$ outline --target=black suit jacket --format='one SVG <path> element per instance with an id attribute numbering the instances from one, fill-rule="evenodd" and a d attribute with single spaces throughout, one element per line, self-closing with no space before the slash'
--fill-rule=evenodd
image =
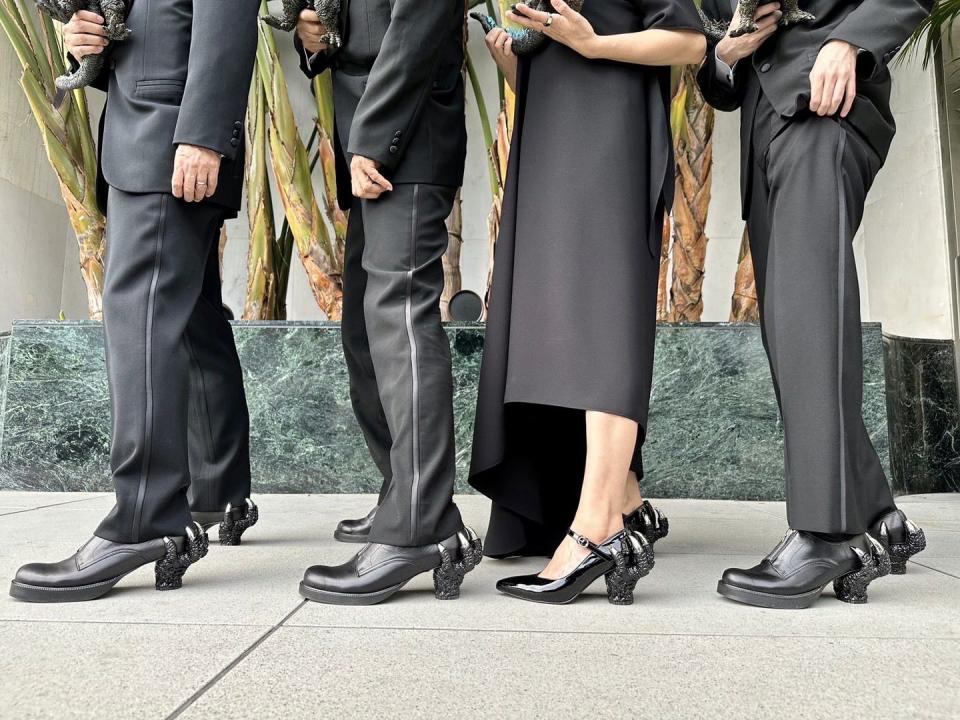
<path id="1" fill-rule="evenodd" d="M 734 87 L 718 78 L 715 41 L 711 42 L 706 58 L 698 74 L 698 83 L 707 101 L 717 109 L 731 111 L 741 107 L 741 180 L 745 203 L 749 192 L 752 125 L 758 103 L 764 95 L 781 117 L 789 118 L 808 110 L 810 97 L 809 76 L 820 49 L 829 40 L 844 40 L 863 50 L 858 61 L 858 95 L 847 121 L 864 136 L 881 158 L 885 159 L 896 129 L 890 107 L 891 77 L 887 66 L 905 41 L 931 10 L 934 0 L 801 0 L 801 7 L 817 16 L 817 21 L 779 30 L 751 58 L 741 61 L 734 70 Z M 737 0 L 703 0 L 702 8 L 706 16 L 731 21 Z"/>
<path id="2" fill-rule="evenodd" d="M 101 121 L 100 164 L 101 182 L 129 193 L 170 193 L 176 146 L 183 143 L 210 148 L 223 156 L 217 191 L 211 201 L 235 211 L 240 208 L 244 171 L 244 122 L 257 42 L 259 0 L 133 0 L 127 23 L 132 31 L 131 38 L 110 48 L 105 70 L 98 79 L 97 87 L 108 90 L 107 104 Z"/>
<path id="3" fill-rule="evenodd" d="M 338 52 L 308 57 L 297 38 L 295 42 L 303 71 L 310 78 L 332 67 L 338 151 L 338 196 L 345 209 L 352 199 L 347 162 L 350 155 L 358 154 L 380 162 L 385 175 L 394 183 L 425 183 L 457 187 L 462 184 L 466 152 L 465 95 L 463 76 L 463 0 L 343 0 L 341 18 L 343 45 Z"/>

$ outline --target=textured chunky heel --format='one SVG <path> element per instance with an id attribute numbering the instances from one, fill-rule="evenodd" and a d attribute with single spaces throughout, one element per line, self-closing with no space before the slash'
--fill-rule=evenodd
<path id="1" fill-rule="evenodd" d="M 664 538 L 669 534 L 669 520 L 659 509 L 654 507 L 648 500 L 644 500 L 640 506 L 630 514 L 624 516 L 624 526 L 626 530 L 641 533 L 651 545 Z"/>
<path id="2" fill-rule="evenodd" d="M 614 568 L 605 574 L 608 600 L 613 605 L 629 605 L 633 603 L 633 594 L 637 582 L 651 571 L 655 563 L 653 546 L 642 534 L 635 532 L 626 532 L 619 549 L 613 552 Z"/>
<path id="3" fill-rule="evenodd" d="M 888 548 L 891 565 L 891 573 L 895 575 L 902 575 L 906 573 L 906 564 L 909 559 L 926 548 L 926 541 L 924 531 L 908 519 L 904 521 L 904 529 L 906 537 L 903 543 L 890 543 L 888 530 L 886 524 L 882 524 L 880 530 L 880 542 Z"/>
<path id="4" fill-rule="evenodd" d="M 838 578 L 834 581 L 834 590 L 837 598 L 842 601 L 853 604 L 862 604 L 868 602 L 867 589 L 869 584 L 877 578 L 890 574 L 891 570 L 891 558 L 886 549 L 878 542 L 870 538 L 870 552 L 865 552 L 856 547 L 852 548 L 857 555 L 861 563 L 860 569 Z"/>
<path id="5" fill-rule="evenodd" d="M 814 15 L 799 9 L 788 11 L 781 17 L 780 24 L 783 27 L 788 27 L 792 25 L 810 22 L 816 19 Z"/>
<path id="6" fill-rule="evenodd" d="M 441 557 L 441 565 L 433 571 L 435 594 L 436 598 L 442 600 L 452 600 L 460 597 L 460 588 L 466 574 L 472 570 L 482 561 L 482 542 L 478 535 L 469 527 L 464 527 L 464 531 L 457 534 L 460 545 L 457 551 L 452 551 L 442 545 L 438 545 Z M 458 554 L 459 558 L 454 559 L 454 553 Z"/>
<path id="7" fill-rule="evenodd" d="M 248 497 L 245 501 L 246 506 L 239 518 L 235 518 L 232 506 L 228 504 L 219 527 L 219 543 L 224 546 L 236 546 L 241 544 L 241 538 L 244 532 L 258 522 L 259 516 L 258 507 Z"/>
<path id="8" fill-rule="evenodd" d="M 161 591 L 179 589 L 182 585 L 182 578 L 189 566 L 206 556 L 209 548 L 209 540 L 206 533 L 199 524 L 195 523 L 193 527 L 186 527 L 186 536 L 184 549 L 180 552 L 176 542 L 168 537 L 163 538 L 166 551 L 164 557 L 157 561 L 155 568 L 155 588 Z"/>

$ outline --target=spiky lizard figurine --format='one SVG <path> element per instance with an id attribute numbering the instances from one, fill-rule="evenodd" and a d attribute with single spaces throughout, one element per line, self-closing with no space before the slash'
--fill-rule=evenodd
<path id="1" fill-rule="evenodd" d="M 528 55 L 540 49 L 546 40 L 546 36 L 543 32 L 526 28 L 520 29 L 509 28 L 505 30 L 512 37 L 512 52 L 517 55 Z M 477 12 L 471 12 L 470 16 L 478 21 L 486 34 L 496 27 L 501 27 L 494 18 L 486 14 Z M 552 12 L 552 6 L 550 0 L 530 0 L 527 4 L 531 9 L 546 12 Z M 568 0 L 569 7 L 576 12 L 580 12 L 586 0 Z"/>
<path id="2" fill-rule="evenodd" d="M 94 13 L 104 18 L 107 39 L 112 42 L 127 40 L 131 34 L 125 23 L 128 10 L 128 0 L 35 0 L 39 9 L 61 23 L 68 23 L 77 11 L 86 10 Z M 86 87 L 93 83 L 104 67 L 104 55 L 85 55 L 75 71 L 58 77 L 55 81 L 56 88 L 62 93 Z"/>
<path id="3" fill-rule="evenodd" d="M 320 22 L 328 32 L 320 38 L 322 42 L 335 49 L 341 47 L 342 39 L 339 32 L 341 5 L 340 0 L 282 0 L 282 11 L 280 17 L 266 16 L 262 20 L 270 26 L 289 33 L 296 28 L 300 14 L 305 10 L 314 10 Z"/>
<path id="4" fill-rule="evenodd" d="M 737 37 L 758 31 L 758 27 L 753 19 L 761 0 L 739 0 L 738 8 L 740 21 L 737 26 L 729 29 L 729 36 Z M 810 22 L 816 19 L 814 15 L 799 8 L 799 0 L 782 0 L 783 14 L 779 24 L 784 27 L 804 22 Z M 720 20 L 707 17 L 698 7 L 707 34 L 718 41 L 728 33 L 728 24 Z"/>

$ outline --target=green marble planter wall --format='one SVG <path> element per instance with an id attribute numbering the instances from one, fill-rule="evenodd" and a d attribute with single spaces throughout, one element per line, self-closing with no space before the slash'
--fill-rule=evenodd
<path id="1" fill-rule="evenodd" d="M 653 404 L 650 419 L 646 489 L 651 496 L 756 499 L 782 499 L 782 439 L 775 400 L 757 327 L 753 326 L 697 325 L 663 326 L 658 334 Z M 239 323 L 234 328 L 245 372 L 252 419 L 254 479 L 259 492 L 375 492 L 379 487 L 378 475 L 368 456 L 351 412 L 337 324 Z M 23 322 L 13 326 L 5 407 L 0 415 L 0 489 L 109 490 L 107 464 L 110 423 L 100 325 L 93 323 Z M 465 491 L 464 475 L 469 462 L 474 400 L 482 350 L 482 325 L 455 325 L 448 328 L 454 358 L 460 491 Z M 864 353 L 866 361 L 865 414 L 868 427 L 887 467 L 889 451 L 885 408 L 883 358 L 879 325 L 864 326 Z"/>

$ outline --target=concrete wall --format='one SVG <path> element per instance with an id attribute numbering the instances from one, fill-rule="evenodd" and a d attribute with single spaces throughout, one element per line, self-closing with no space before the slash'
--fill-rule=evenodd
<path id="1" fill-rule="evenodd" d="M 887 164 L 876 182 L 855 247 L 861 273 L 864 319 L 883 322 L 886 332 L 913 337 L 955 338 L 949 270 L 952 260 L 947 229 L 935 73 L 911 62 L 895 68 L 894 108 L 900 130 Z M 15 80 L 20 71 L 5 44 L 0 50 L 0 208 L 5 227 L 0 234 L 0 330 L 15 317 L 55 317 L 61 309 L 71 318 L 85 315 L 85 301 L 76 262 L 76 252 L 56 186 L 39 143 L 39 136 Z M 707 229 L 709 241 L 704 289 L 704 321 L 726 321 L 743 224 L 739 216 L 738 114 L 717 113 L 713 197 Z M 478 114 L 473 95 L 468 91 L 467 121 L 470 141 L 464 190 L 464 243 L 462 255 L 464 287 L 483 294 L 488 258 L 486 219 L 491 200 Z M 246 277 L 247 222 L 243 216 L 229 223 L 224 275 L 225 301 L 237 311 L 242 308 Z M 302 127 L 308 127 L 313 112 L 307 84 L 299 73 L 288 36 L 280 39 L 282 60 Z M 312 298 L 299 262 L 294 258 L 288 303 L 290 319 L 321 319 Z M 496 76 L 491 62 L 486 60 L 481 35 L 473 31 L 470 44 L 487 98 L 492 122 L 497 108 Z"/>

